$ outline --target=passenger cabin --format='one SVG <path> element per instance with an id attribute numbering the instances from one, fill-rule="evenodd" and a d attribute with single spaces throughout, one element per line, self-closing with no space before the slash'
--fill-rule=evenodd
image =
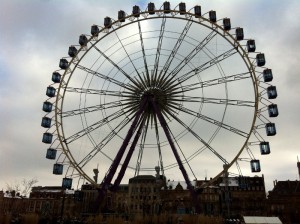
<path id="1" fill-rule="evenodd" d="M 272 104 L 268 106 L 268 109 L 269 117 L 277 117 L 279 114 L 277 104 Z"/>
<path id="2" fill-rule="evenodd" d="M 46 158 L 52 160 L 56 159 L 57 150 L 52 148 L 49 148 L 47 149 Z"/>
<path id="3" fill-rule="evenodd" d="M 42 142 L 47 144 L 51 144 L 52 143 L 53 135 L 54 134 L 48 133 L 47 132 L 43 134 Z"/>
<path id="4" fill-rule="evenodd" d="M 167 1 L 163 3 L 163 9 L 165 14 L 171 13 L 170 12 L 171 8 L 170 7 L 170 2 Z"/>
<path id="5" fill-rule="evenodd" d="M 239 42 L 240 41 L 244 39 L 244 35 L 243 28 L 236 28 L 236 38 Z"/>
<path id="6" fill-rule="evenodd" d="M 72 178 L 63 178 L 62 183 L 62 187 L 65 189 L 69 189 L 69 191 L 72 187 Z"/>
<path id="7" fill-rule="evenodd" d="M 51 118 L 47 117 L 43 117 L 42 119 L 41 126 L 45 128 L 50 128 L 51 126 Z"/>
<path id="8" fill-rule="evenodd" d="M 261 142 L 260 145 L 260 149 L 261 155 L 265 155 L 270 154 L 270 147 L 269 142 Z"/>
<path id="9" fill-rule="evenodd" d="M 52 75 L 52 81 L 55 83 L 60 83 L 61 79 L 61 77 L 60 73 L 56 72 L 53 72 Z"/>
<path id="10" fill-rule="evenodd" d="M 260 66 L 264 66 L 266 62 L 265 57 L 266 56 L 262 53 L 260 53 L 256 55 L 256 62 L 257 66 L 262 67 Z"/>
<path id="11" fill-rule="evenodd" d="M 276 86 L 269 86 L 268 88 L 267 86 L 267 91 L 268 99 L 273 99 L 277 98 L 277 93 Z"/>
<path id="12" fill-rule="evenodd" d="M 74 191 L 74 200 L 77 201 L 83 201 L 84 196 L 84 192 L 79 190 L 75 190 L 77 191 Z"/>
<path id="13" fill-rule="evenodd" d="M 148 2 L 148 13 L 151 15 L 155 14 L 155 4 L 150 2 L 149 4 Z"/>
<path id="14" fill-rule="evenodd" d="M 265 82 L 271 82 L 273 79 L 272 70 L 270 69 L 265 69 L 263 72 L 264 83 Z"/>
<path id="15" fill-rule="evenodd" d="M 68 55 L 73 58 L 74 57 L 77 55 L 77 50 L 75 46 L 70 46 L 68 51 Z"/>
<path id="16" fill-rule="evenodd" d="M 136 5 L 134 6 L 133 7 L 132 13 L 134 17 L 140 17 L 140 10 L 139 6 Z"/>
<path id="17" fill-rule="evenodd" d="M 83 34 L 81 36 L 80 34 L 79 41 L 80 46 L 83 46 L 81 47 L 86 46 L 87 46 L 88 41 L 87 37 Z"/>
<path id="18" fill-rule="evenodd" d="M 214 10 L 210 11 L 209 12 L 209 19 L 210 21 L 215 23 L 217 21 L 216 12 L 217 11 L 212 11 Z"/>
<path id="19" fill-rule="evenodd" d="M 63 166 L 64 165 L 60 164 L 57 163 L 53 165 L 53 174 L 58 175 L 62 175 L 63 171 Z"/>
<path id="20" fill-rule="evenodd" d="M 194 9 L 194 13 L 196 18 L 200 18 L 201 16 L 201 6 L 195 6 Z"/>
<path id="21" fill-rule="evenodd" d="M 119 11 L 118 12 L 118 20 L 121 22 L 125 22 L 126 13 L 122 10 L 121 10 Z"/>
<path id="22" fill-rule="evenodd" d="M 254 172 L 260 172 L 261 170 L 260 161 L 258 160 L 252 160 L 250 161 L 251 171 Z"/>
<path id="23" fill-rule="evenodd" d="M 96 25 L 92 25 L 91 28 L 91 35 L 95 37 L 97 37 L 100 31 L 98 26 Z"/>
<path id="24" fill-rule="evenodd" d="M 180 4 L 179 2 L 179 7 L 180 15 L 184 15 L 186 12 L 186 4 L 182 2 Z"/>
<path id="25" fill-rule="evenodd" d="M 266 128 L 266 132 L 267 136 L 272 136 L 276 135 L 276 130 L 275 123 L 267 123 L 265 127 Z"/>
<path id="26" fill-rule="evenodd" d="M 50 86 L 48 88 L 47 86 L 46 95 L 49 97 L 54 97 L 56 92 L 56 89 L 54 87 Z"/>
<path id="27" fill-rule="evenodd" d="M 224 30 L 229 31 L 231 28 L 231 23 L 230 18 L 224 18 L 223 20 L 223 24 Z"/>
<path id="28" fill-rule="evenodd" d="M 109 17 L 105 17 L 104 20 L 104 27 L 110 29 L 112 26 L 112 19 Z"/>
<path id="29" fill-rule="evenodd" d="M 255 52 L 256 49 L 255 40 L 251 39 L 247 41 L 247 48 L 248 52 Z"/>
<path id="30" fill-rule="evenodd" d="M 61 58 L 63 59 L 60 59 L 59 66 L 61 69 L 67 69 L 68 67 L 68 62 L 65 58 Z"/>
<path id="31" fill-rule="evenodd" d="M 46 100 L 43 104 L 43 111 L 47 112 L 51 112 L 52 110 L 52 103 L 51 103 L 47 101 Z"/>

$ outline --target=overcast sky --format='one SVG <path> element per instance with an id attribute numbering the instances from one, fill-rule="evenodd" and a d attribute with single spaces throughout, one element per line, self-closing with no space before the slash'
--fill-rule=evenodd
<path id="1" fill-rule="evenodd" d="M 39 181 L 38 185 L 61 185 L 61 176 L 52 176 L 52 166 L 53 162 L 45 159 L 46 146 L 41 141 L 44 130 L 40 125 L 43 115 L 42 104 L 46 98 L 45 93 L 46 88 L 51 82 L 51 73 L 58 68 L 58 62 L 61 57 L 66 56 L 69 45 L 77 44 L 79 35 L 83 33 L 90 33 L 90 25 L 95 24 L 102 24 L 103 18 L 107 16 L 115 18 L 120 9 L 130 13 L 133 5 L 137 4 L 143 8 L 149 2 L 129 0 L 114 0 L 108 1 L 98 0 L 2 0 L 0 11 L 0 171 L 0 191 L 8 183 L 36 177 Z M 274 77 L 272 85 L 276 85 L 278 92 L 278 97 L 274 102 L 278 104 L 280 116 L 275 119 L 278 135 L 269 139 L 272 148 L 271 154 L 261 159 L 263 169 L 259 175 L 264 174 L 268 191 L 272 188 L 273 180 L 294 180 L 299 179 L 296 166 L 297 158 L 300 154 L 300 120 L 299 116 L 300 60 L 300 4 L 299 0 L 214 0 L 198 1 L 190 0 L 186 2 L 188 9 L 197 4 L 201 5 L 203 13 L 213 9 L 217 11 L 218 18 L 230 17 L 234 25 L 244 27 L 245 36 L 256 39 L 257 49 L 266 54 L 267 67 L 272 68 Z M 157 5 L 162 5 L 163 1 L 153 1 Z M 179 1 L 170 1 L 173 6 L 177 5 Z"/>

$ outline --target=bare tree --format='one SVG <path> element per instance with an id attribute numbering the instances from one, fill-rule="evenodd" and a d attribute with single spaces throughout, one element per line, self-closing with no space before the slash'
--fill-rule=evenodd
<path id="1" fill-rule="evenodd" d="M 37 178 L 33 177 L 35 178 L 27 179 L 23 178 L 21 182 L 17 181 L 12 182 L 14 183 L 6 183 L 6 191 L 18 193 L 22 195 L 23 196 L 28 196 L 33 185 L 37 183 L 38 182 Z"/>

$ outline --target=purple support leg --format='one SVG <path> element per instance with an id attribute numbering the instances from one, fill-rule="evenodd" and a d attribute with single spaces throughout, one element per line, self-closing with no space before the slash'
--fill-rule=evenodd
<path id="1" fill-rule="evenodd" d="M 133 134 L 142 113 L 143 112 L 147 102 L 146 99 L 144 99 L 139 109 L 135 115 L 134 121 L 133 122 L 116 156 L 104 179 L 101 184 L 101 188 L 98 190 L 99 192 L 98 196 L 96 200 L 96 210 L 98 210 L 99 206 L 105 195 L 105 193 L 109 186 L 117 169 L 120 162 L 123 156 L 127 146 Z"/>
<path id="2" fill-rule="evenodd" d="M 152 98 L 151 101 L 153 108 L 165 133 L 172 150 L 183 176 L 187 185 L 187 187 L 189 190 L 194 201 L 195 206 L 197 214 L 200 211 L 199 206 L 197 202 L 197 196 L 193 186 L 192 185 L 190 181 L 187 173 L 184 167 L 176 148 L 173 142 L 169 132 L 167 124 L 161 112 L 157 106 L 154 98 Z"/>
<path id="3" fill-rule="evenodd" d="M 118 188 L 120 183 L 124 176 L 125 172 L 127 168 L 133 153 L 135 149 L 137 143 L 142 131 L 144 124 L 145 118 L 141 123 L 135 137 L 129 150 L 119 173 L 117 178 L 116 179 L 112 188 L 112 191 L 117 191 Z"/>

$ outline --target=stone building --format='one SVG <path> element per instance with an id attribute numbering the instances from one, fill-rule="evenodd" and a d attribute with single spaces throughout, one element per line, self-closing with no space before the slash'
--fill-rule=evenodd
<path id="1" fill-rule="evenodd" d="M 142 175 L 134 177 L 129 179 L 128 190 L 128 208 L 130 213 L 156 214 L 160 213 L 162 204 L 161 203 L 161 194 L 160 190 L 165 184 L 165 180 L 164 176 L 157 174 L 155 177 L 151 175 Z"/>
<path id="2" fill-rule="evenodd" d="M 279 217 L 283 222 L 288 224 L 291 223 L 300 223 L 300 181 L 296 180 L 297 181 L 293 181 L 287 180 L 289 181 L 274 181 L 274 186 L 273 190 L 269 191 L 268 200 L 268 211 L 269 215 L 274 215 Z"/>
<path id="3" fill-rule="evenodd" d="M 0 215 L 13 215 L 15 216 L 22 213 L 26 213 L 27 212 L 28 204 L 28 198 L 22 196 L 14 191 L 9 192 L 9 191 L 3 192 L 5 191 L 0 191 Z"/>
<path id="4" fill-rule="evenodd" d="M 227 216 L 240 218 L 240 216 L 262 216 L 266 214 L 266 193 L 264 180 L 264 176 L 261 177 L 257 176 L 251 177 L 246 177 L 242 176 L 238 177 L 229 177 L 229 182 L 227 186 L 222 178 L 221 179 L 220 187 L 221 213 L 222 216 L 227 217 Z"/>

